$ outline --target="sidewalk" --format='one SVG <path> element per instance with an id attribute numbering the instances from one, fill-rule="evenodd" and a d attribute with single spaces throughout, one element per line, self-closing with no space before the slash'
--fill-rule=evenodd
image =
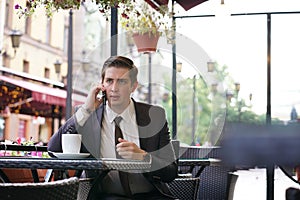
<path id="1" fill-rule="evenodd" d="M 234 172 L 239 175 L 236 185 L 233 200 L 266 200 L 266 169 L 262 168 L 255 168 L 257 169 L 241 170 Z M 285 200 L 285 190 L 290 187 L 300 188 L 300 185 L 296 183 L 291 180 L 277 167 L 274 172 L 274 200 Z"/>

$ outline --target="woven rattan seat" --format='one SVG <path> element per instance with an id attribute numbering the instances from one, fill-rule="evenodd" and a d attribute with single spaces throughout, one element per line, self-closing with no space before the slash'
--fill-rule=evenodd
<path id="1" fill-rule="evenodd" d="M 78 189 L 79 185 L 79 181 L 77 177 L 72 177 L 72 178 L 55 181 L 51 182 L 35 183 L 0 183 L 0 199 L 3 200 L 60 200 L 76 200 L 77 198 Z"/>
<path id="2" fill-rule="evenodd" d="M 170 187 L 169 188 L 171 193 L 177 198 L 181 200 L 196 200 L 198 197 L 199 186 L 200 180 L 199 178 L 193 178 L 191 173 L 187 173 L 183 174 L 178 174 L 178 177 L 174 180 L 171 182 L 166 184 Z M 179 157 L 180 141 L 176 140 L 172 140 L 171 143 L 173 147 L 175 153 L 176 159 L 179 159 Z"/>
<path id="3" fill-rule="evenodd" d="M 176 179 L 169 183 L 167 183 L 172 194 L 177 198 L 181 200 L 196 200 L 198 197 L 198 192 L 200 180 L 199 178 L 176 178 Z"/>
<path id="4" fill-rule="evenodd" d="M 226 166 L 207 166 L 202 172 L 199 177 L 201 181 L 199 185 L 198 200 L 226 200 L 232 198 L 234 190 L 237 177 L 231 173 L 234 169 L 230 167 Z M 180 149 L 181 153 L 180 154 L 182 159 L 205 158 L 214 158 L 221 159 L 220 155 L 222 150 L 222 147 L 181 147 Z M 196 166 L 192 173 L 194 177 L 200 167 Z M 188 168 L 184 166 L 179 167 L 182 171 L 186 171 Z"/>
<path id="5" fill-rule="evenodd" d="M 80 178 L 79 183 L 79 187 L 77 200 L 86 200 L 88 197 L 89 192 L 92 186 L 92 183 L 94 179 L 90 178 Z"/>
<path id="6" fill-rule="evenodd" d="M 198 178 L 176 178 L 175 180 L 167 184 L 171 192 L 176 198 L 184 200 L 190 200 L 197 199 L 198 194 L 198 190 L 200 179 Z M 79 189 L 78 196 L 77 200 L 86 200 L 88 196 L 88 193 L 92 185 L 92 179 L 80 179 Z"/>

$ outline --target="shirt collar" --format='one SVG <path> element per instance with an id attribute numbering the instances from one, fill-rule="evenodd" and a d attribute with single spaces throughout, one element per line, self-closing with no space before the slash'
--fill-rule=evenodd
<path id="1" fill-rule="evenodd" d="M 122 121 L 123 120 L 127 123 L 131 122 L 130 121 L 130 120 L 134 114 L 135 113 L 134 104 L 131 98 L 130 101 L 130 102 L 126 109 L 120 114 L 115 113 L 109 106 L 106 106 L 106 111 L 108 119 L 108 120 L 111 124 L 115 118 L 115 117 L 120 116 L 122 117 Z"/>

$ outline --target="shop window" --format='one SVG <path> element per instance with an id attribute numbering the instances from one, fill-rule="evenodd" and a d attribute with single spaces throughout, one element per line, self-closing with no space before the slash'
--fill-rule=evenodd
<path id="1" fill-rule="evenodd" d="M 26 131 L 26 121 L 21 119 L 19 121 L 18 133 L 18 137 L 21 138 L 27 138 L 25 137 Z"/>

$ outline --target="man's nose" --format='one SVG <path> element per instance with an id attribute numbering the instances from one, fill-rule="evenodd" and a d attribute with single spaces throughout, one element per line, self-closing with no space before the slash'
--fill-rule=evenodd
<path id="1" fill-rule="evenodd" d="M 118 89 L 118 82 L 116 81 L 114 81 L 112 85 L 112 89 L 113 91 L 117 91 Z"/>

